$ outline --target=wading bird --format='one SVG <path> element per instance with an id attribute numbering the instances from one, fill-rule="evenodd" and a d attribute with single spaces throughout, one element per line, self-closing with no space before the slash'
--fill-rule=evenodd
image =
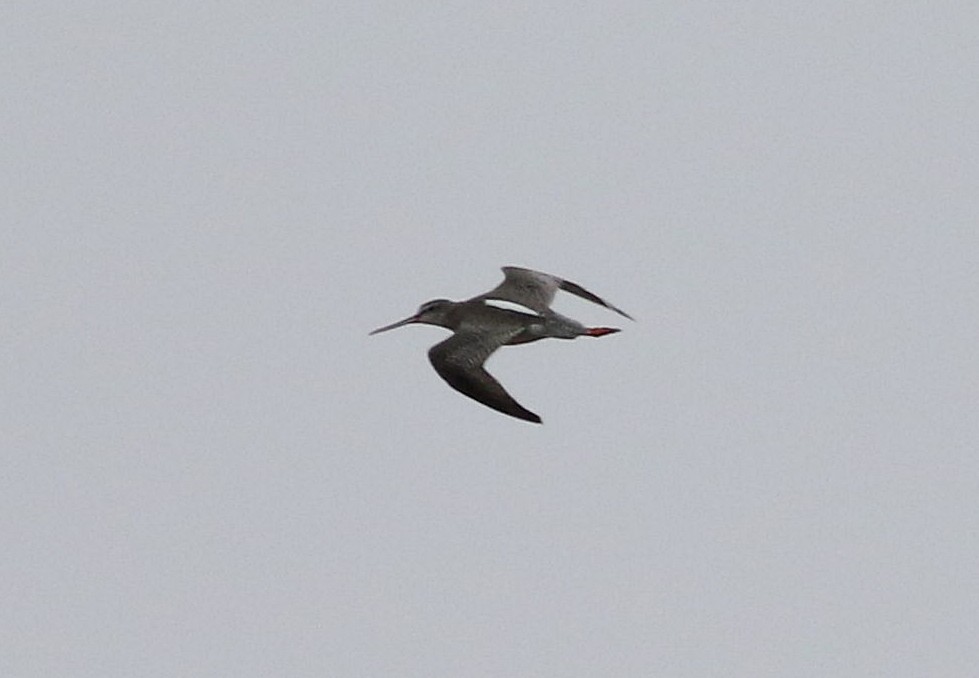
<path id="1" fill-rule="evenodd" d="M 631 316 L 578 285 L 549 274 L 518 267 L 502 267 L 506 279 L 492 290 L 464 301 L 437 299 L 422 304 L 413 316 L 372 331 L 371 335 L 415 323 L 435 325 L 452 330 L 455 334 L 429 349 L 429 359 L 436 372 L 455 390 L 499 412 L 534 423 L 541 423 L 540 417 L 519 404 L 483 366 L 488 357 L 502 346 L 527 343 L 547 338 L 574 339 L 580 336 L 599 337 L 618 332 L 618 328 L 585 326 L 552 310 L 550 306 L 558 290 L 562 290 L 603 306 L 631 320 Z M 516 306 L 522 310 L 503 307 L 507 304 Z"/>

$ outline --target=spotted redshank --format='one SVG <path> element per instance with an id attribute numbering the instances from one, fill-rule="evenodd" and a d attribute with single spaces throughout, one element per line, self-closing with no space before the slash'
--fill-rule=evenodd
<path id="1" fill-rule="evenodd" d="M 413 316 L 372 331 L 371 335 L 415 323 L 435 325 L 452 330 L 455 334 L 429 349 L 429 359 L 436 372 L 455 390 L 499 412 L 534 423 L 541 423 L 541 418 L 518 403 L 484 367 L 485 361 L 501 346 L 527 343 L 547 338 L 572 339 L 582 336 L 599 337 L 619 332 L 619 328 L 603 327 L 587 327 L 576 321 L 560 314 L 550 308 L 557 291 L 562 290 L 603 306 L 631 320 L 631 316 L 575 283 L 544 273 L 524 268 L 508 266 L 502 268 L 506 278 L 495 289 L 467 300 L 456 302 L 440 298 L 423 304 Z"/>

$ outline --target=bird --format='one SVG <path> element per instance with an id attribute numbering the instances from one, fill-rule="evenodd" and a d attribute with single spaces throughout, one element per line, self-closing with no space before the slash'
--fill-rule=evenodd
<path id="1" fill-rule="evenodd" d="M 622 331 L 612 327 L 587 327 L 550 309 L 557 291 L 562 290 L 607 308 L 623 317 L 634 320 L 630 315 L 577 284 L 550 274 L 514 266 L 503 266 L 504 280 L 490 291 L 463 301 L 436 299 L 421 304 L 416 313 L 404 319 L 371 331 L 371 336 L 411 324 L 425 324 L 439 326 L 453 331 L 452 336 L 433 346 L 428 353 L 429 359 L 437 374 L 453 389 L 482 404 L 506 415 L 537 424 L 542 422 L 540 416 L 520 405 L 484 367 L 486 360 L 500 347 L 528 343 L 548 338 L 574 339 L 580 336 L 600 337 Z"/>

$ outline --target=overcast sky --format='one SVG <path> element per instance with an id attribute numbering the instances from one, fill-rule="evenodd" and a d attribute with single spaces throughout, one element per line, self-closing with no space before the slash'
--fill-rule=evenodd
<path id="1" fill-rule="evenodd" d="M 334 677 L 975 677 L 979 662 L 979 222 L 979 5 L 972 1 L 668 2 L 64 2 L 15 0 L 0 11 L 0 229 L 0 367 L 5 393 L 0 411 L 0 673 L 6 678 Z M 558 299 L 557 309 L 588 324 L 623 327 L 611 337 L 503 348 L 488 366 L 522 404 L 544 417 L 542 427 L 503 416 L 451 391 L 430 368 L 425 351 L 447 333 L 424 325 L 367 337 L 432 298 L 464 299 L 496 285 L 503 264 L 539 269 L 577 282 L 637 317 L 635 324 L 578 298 Z"/>

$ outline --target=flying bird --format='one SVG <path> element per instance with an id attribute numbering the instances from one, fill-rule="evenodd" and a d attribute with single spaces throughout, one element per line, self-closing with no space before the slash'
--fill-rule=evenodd
<path id="1" fill-rule="evenodd" d="M 437 299 L 423 303 L 414 315 L 370 332 L 372 335 L 414 323 L 435 325 L 452 330 L 454 335 L 430 348 L 428 355 L 434 369 L 453 389 L 501 413 L 535 423 L 542 423 L 539 416 L 520 405 L 484 367 L 486 360 L 501 346 L 523 344 L 547 338 L 574 339 L 580 336 L 599 337 L 618 332 L 618 328 L 586 326 L 560 314 L 550 308 L 557 291 L 562 290 L 603 306 L 631 320 L 631 316 L 575 283 L 544 273 L 524 268 L 507 266 L 502 268 L 505 278 L 499 285 L 490 291 L 467 300 L 455 302 L 445 299 Z M 516 305 L 521 311 L 505 305 Z"/>

